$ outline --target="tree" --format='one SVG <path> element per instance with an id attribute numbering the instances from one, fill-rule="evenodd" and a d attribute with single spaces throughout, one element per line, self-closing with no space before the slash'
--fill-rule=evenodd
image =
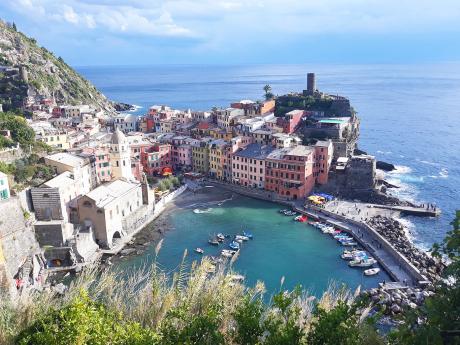
<path id="1" fill-rule="evenodd" d="M 233 316 L 236 323 L 234 334 L 234 339 L 236 344 L 247 345 L 255 345 L 259 343 L 259 339 L 263 334 L 263 329 L 261 323 L 262 316 L 264 312 L 264 305 L 260 298 L 253 299 L 248 295 L 243 299 L 242 303 L 237 306 Z"/>
<path id="2" fill-rule="evenodd" d="M 404 321 L 401 327 L 391 335 L 390 339 L 393 344 L 460 344 L 460 212 L 458 209 L 456 217 L 452 223 L 454 229 L 449 231 L 442 244 L 435 244 L 433 247 L 433 257 L 441 258 L 443 256 L 449 259 L 450 263 L 443 272 L 443 279 L 437 282 L 436 291 L 435 295 L 427 298 L 423 306 L 414 310 L 405 312 Z"/>
<path id="3" fill-rule="evenodd" d="M 271 91 L 272 89 L 270 85 L 268 84 L 266 84 L 263 88 L 263 89 L 265 93 L 265 95 L 264 95 L 266 100 L 269 100 L 273 98 L 274 96 L 272 92 Z"/>
<path id="4" fill-rule="evenodd" d="M 15 23 L 13 21 L 12 28 L 14 31 L 17 31 L 17 28 Z"/>

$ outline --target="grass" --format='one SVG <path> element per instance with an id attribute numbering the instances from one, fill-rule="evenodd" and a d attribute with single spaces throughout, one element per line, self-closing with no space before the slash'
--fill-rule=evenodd
<path id="1" fill-rule="evenodd" d="M 324 339 L 325 329 L 349 323 L 359 334 L 351 343 L 344 338 L 342 344 L 360 344 L 359 339 L 365 339 L 364 334 L 375 331 L 362 326 L 367 310 L 365 305 L 359 306 L 356 302 L 357 294 L 345 289 L 331 286 L 319 300 L 299 289 L 283 292 L 281 280 L 280 292 L 273 297 L 269 303 L 262 302 L 265 291 L 263 283 L 259 282 L 252 288 L 233 280 L 231 267 L 220 268 L 214 274 L 209 273 L 213 266 L 207 258 L 198 263 L 193 263 L 190 270 L 186 269 L 186 251 L 178 270 L 170 278 L 155 264 L 127 274 L 108 270 L 101 272 L 98 267 L 88 268 L 71 283 L 67 294 L 61 296 L 49 290 L 41 292 L 24 292 L 15 302 L 4 299 L 0 300 L 0 344 L 226 344 L 305 344 L 309 338 Z M 327 315 L 336 310 L 344 310 L 344 305 L 346 310 L 340 318 L 333 317 L 339 324 L 328 322 L 319 327 L 318 310 Z M 157 254 L 161 247 L 161 240 L 156 249 Z M 322 332 L 321 338 L 316 334 Z"/>

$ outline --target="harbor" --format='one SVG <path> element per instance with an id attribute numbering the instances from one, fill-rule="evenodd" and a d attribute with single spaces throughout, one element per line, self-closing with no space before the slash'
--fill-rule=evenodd
<path id="1" fill-rule="evenodd" d="M 287 217 L 279 213 L 280 205 L 273 203 L 249 198 L 235 194 L 231 199 L 228 193 L 216 188 L 204 188 L 195 193 L 188 191 L 175 201 L 176 206 L 167 209 L 160 219 L 168 224 L 169 228 L 164 235 L 164 239 L 157 261 L 166 272 L 177 270 L 186 249 L 186 264 L 201 260 L 203 256 L 220 257 L 223 250 L 227 250 L 234 237 L 246 231 L 253 235 L 253 239 L 242 242 L 237 258 L 232 260 L 232 269 L 245 276 L 245 283 L 251 286 L 263 280 L 269 295 L 279 290 L 282 279 L 284 288 L 292 288 L 299 284 L 318 296 L 331 284 L 345 284 L 353 290 L 359 286 L 365 289 L 376 288 L 382 281 L 391 282 L 391 278 L 383 269 L 375 276 L 364 276 L 364 269 L 356 267 L 349 267 L 348 262 L 341 258 L 344 248 L 333 238 L 324 234 L 309 224 L 294 221 L 294 216 Z M 114 261 L 114 267 L 126 271 L 145 265 L 154 260 L 156 243 L 152 243 L 143 253 L 125 257 Z M 219 233 L 230 236 L 223 244 L 211 245 L 207 241 Z M 195 248 L 202 248 L 205 252 L 201 255 L 195 252 Z"/>

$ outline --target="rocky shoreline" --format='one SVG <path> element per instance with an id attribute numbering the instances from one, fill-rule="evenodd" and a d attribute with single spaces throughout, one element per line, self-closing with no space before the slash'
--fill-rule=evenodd
<path id="1" fill-rule="evenodd" d="M 383 311 L 386 315 L 396 315 L 408 308 L 416 308 L 422 305 L 427 297 L 432 296 L 435 292 L 435 284 L 441 277 L 441 273 L 445 267 L 441 260 L 432 257 L 412 244 L 407 236 L 403 225 L 398 221 L 394 219 L 380 216 L 376 216 L 369 219 L 367 223 L 371 226 L 392 244 L 394 248 L 404 255 L 428 280 L 426 285 L 422 287 L 417 287 L 403 286 L 399 288 L 389 288 L 385 284 L 381 284 L 380 287 L 363 292 L 364 295 L 369 297 L 376 308 Z"/>

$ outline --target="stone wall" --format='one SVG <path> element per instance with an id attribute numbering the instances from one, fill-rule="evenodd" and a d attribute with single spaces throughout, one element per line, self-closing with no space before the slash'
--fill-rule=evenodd
<path id="1" fill-rule="evenodd" d="M 11 275 L 14 276 L 17 272 L 20 266 L 26 261 L 27 257 L 40 251 L 38 243 L 35 236 L 31 222 L 25 220 L 19 199 L 18 197 L 13 197 L 8 200 L 2 201 L 0 203 L 0 244 L 3 250 L 3 255 L 5 259 L 6 266 Z"/>

